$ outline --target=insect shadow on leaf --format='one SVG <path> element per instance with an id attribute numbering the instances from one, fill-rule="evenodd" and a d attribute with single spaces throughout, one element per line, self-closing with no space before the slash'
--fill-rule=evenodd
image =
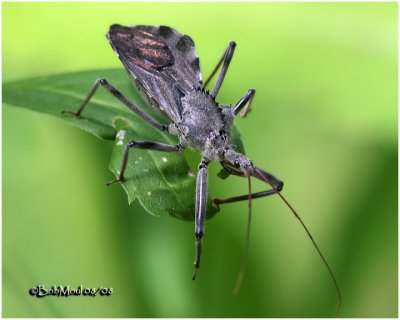
<path id="1" fill-rule="evenodd" d="M 196 251 L 193 278 L 194 280 L 200 265 L 207 203 L 208 165 L 211 161 L 218 161 L 223 167 L 223 177 L 229 174 L 248 178 L 248 194 L 225 199 L 213 198 L 213 202 L 219 209 L 219 205 L 241 201 L 248 201 L 248 218 L 245 247 L 243 252 L 241 264 L 234 291 L 238 292 L 243 278 L 248 247 L 250 230 L 252 200 L 276 194 L 282 199 L 302 225 L 330 274 L 338 296 L 338 314 L 341 306 L 341 294 L 334 274 L 306 226 L 297 213 L 280 192 L 283 187 L 283 182 L 267 172 L 255 166 L 251 160 L 237 150 L 231 138 L 234 120 L 239 113 L 244 117 L 248 114 L 255 93 L 254 89 L 249 89 L 234 106 L 217 104 L 216 99 L 225 77 L 236 47 L 235 42 L 230 42 L 221 58 L 207 80 L 203 82 L 200 67 L 200 62 L 192 39 L 167 26 L 130 26 L 112 25 L 107 35 L 108 40 L 138 89 L 148 101 L 172 121 L 164 125 L 142 110 L 130 101 L 104 78 L 96 80 L 77 112 L 63 111 L 64 114 L 71 114 L 78 118 L 99 86 L 103 87 L 152 127 L 162 132 L 177 136 L 179 140 L 179 144 L 173 145 L 152 141 L 143 141 L 131 140 L 126 144 L 120 171 L 118 178 L 106 184 L 125 183 L 125 173 L 131 149 L 144 149 L 165 152 L 180 152 L 189 147 L 198 150 L 203 157 L 198 167 L 195 200 L 195 227 Z M 268 184 L 272 189 L 255 193 L 251 191 L 251 176 Z M 211 93 L 205 89 L 219 70 L 219 74 Z"/>

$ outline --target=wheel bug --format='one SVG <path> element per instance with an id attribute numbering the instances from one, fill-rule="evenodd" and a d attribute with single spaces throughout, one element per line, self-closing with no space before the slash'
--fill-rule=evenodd
<path id="1" fill-rule="evenodd" d="M 77 112 L 63 111 L 78 118 L 99 86 L 103 87 L 151 126 L 163 132 L 177 136 L 180 142 L 175 145 L 143 141 L 131 141 L 126 145 L 118 179 L 111 181 L 107 185 L 125 181 L 125 173 L 130 150 L 134 148 L 155 150 L 166 152 L 180 152 L 189 147 L 199 150 L 202 156 L 197 176 L 195 206 L 195 228 L 196 250 L 193 279 L 199 269 L 202 249 L 202 240 L 206 215 L 207 187 L 207 166 L 212 161 L 218 161 L 229 174 L 247 178 L 249 194 L 225 199 L 212 198 L 216 206 L 248 199 L 249 211 L 245 251 L 243 257 L 247 254 L 251 216 L 251 200 L 276 194 L 282 199 L 300 222 L 309 237 L 330 274 L 339 299 L 338 312 L 341 304 L 341 294 L 334 275 L 322 253 L 301 218 L 280 192 L 283 187 L 283 182 L 267 172 L 255 166 L 251 160 L 235 150 L 230 134 L 235 117 L 240 113 L 242 117 L 246 117 L 255 94 L 255 90 L 249 89 L 232 109 L 230 105 L 218 105 L 216 99 L 232 59 L 236 45 L 235 42 L 230 42 L 219 62 L 205 82 L 203 82 L 200 70 L 200 64 L 193 41 L 189 36 L 181 34 L 172 28 L 164 26 L 135 26 L 125 27 L 113 24 L 106 36 L 138 89 L 150 103 L 161 111 L 172 121 L 168 124 L 162 124 L 135 105 L 105 79 L 96 80 Z M 251 193 L 251 175 L 273 187 L 266 191 Z M 205 89 L 219 69 L 221 69 L 211 94 Z M 245 263 L 243 258 L 235 289 L 237 292 L 243 277 Z"/>

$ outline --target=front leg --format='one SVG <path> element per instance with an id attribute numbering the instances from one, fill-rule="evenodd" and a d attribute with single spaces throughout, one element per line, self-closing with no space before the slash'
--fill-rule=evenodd
<path id="1" fill-rule="evenodd" d="M 254 89 L 250 89 L 239 101 L 235 106 L 233 109 L 233 113 L 235 116 L 243 109 L 241 116 L 243 118 L 247 115 L 250 110 L 250 106 L 254 97 L 256 91 Z"/>
<path id="2" fill-rule="evenodd" d="M 204 223 L 206 214 L 207 194 L 207 169 L 208 163 L 204 158 L 199 166 L 199 171 L 197 177 L 196 191 L 195 214 L 195 226 L 196 248 L 196 256 L 194 264 L 195 268 L 193 276 L 193 281 L 195 279 L 197 271 L 200 267 L 200 263 L 202 244 L 202 239 L 204 231 Z"/>

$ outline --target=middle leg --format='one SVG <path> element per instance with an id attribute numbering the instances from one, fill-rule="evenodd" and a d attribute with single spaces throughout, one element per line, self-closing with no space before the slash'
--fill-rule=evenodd
<path id="1" fill-rule="evenodd" d="M 204 223 L 206 215 L 207 195 L 207 169 L 208 163 L 204 158 L 199 165 L 199 171 L 197 177 L 196 191 L 195 214 L 195 226 L 196 248 L 196 256 L 194 264 L 195 268 L 192 280 L 195 280 L 196 274 L 200 266 L 200 262 L 202 245 L 202 239 L 204 232 Z"/>
<path id="2" fill-rule="evenodd" d="M 132 140 L 126 145 L 120 173 L 119 178 L 108 183 L 107 182 L 107 186 L 119 182 L 124 183 L 125 179 L 124 173 L 125 175 L 126 168 L 128 161 L 129 153 L 130 149 L 134 148 L 154 150 L 158 151 L 171 152 L 178 152 L 184 150 L 183 146 L 179 144 L 175 145 L 171 145 L 155 142 L 136 141 Z"/>
<path id="3" fill-rule="evenodd" d="M 220 72 L 216 83 L 211 94 L 214 97 L 216 97 L 219 91 L 226 74 L 227 71 L 235 50 L 236 44 L 235 42 L 231 41 L 217 65 L 212 72 L 208 78 L 205 82 L 204 86 L 206 87 L 217 71 L 221 66 L 222 65 L 221 71 Z"/>
<path id="4" fill-rule="evenodd" d="M 232 111 L 235 116 L 243 109 L 242 113 L 240 114 L 243 119 L 246 116 L 250 110 L 250 106 L 252 102 L 256 92 L 254 89 L 250 89 L 237 103 L 233 109 L 233 111 Z"/>

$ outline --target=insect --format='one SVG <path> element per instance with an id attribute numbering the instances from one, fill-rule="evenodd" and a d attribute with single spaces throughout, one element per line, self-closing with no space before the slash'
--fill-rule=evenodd
<path id="1" fill-rule="evenodd" d="M 126 145 L 118 179 L 107 184 L 124 183 L 126 167 L 129 160 L 129 153 L 133 148 L 156 150 L 166 152 L 179 152 L 189 147 L 198 150 L 202 156 L 197 176 L 195 200 L 195 231 L 196 249 L 193 279 L 195 279 L 200 264 L 206 214 L 207 190 L 207 167 L 211 161 L 218 161 L 229 174 L 247 178 L 249 194 L 225 199 L 213 199 L 214 204 L 218 206 L 223 204 L 246 200 L 249 202 L 249 214 L 245 254 L 247 253 L 252 199 L 274 195 L 278 195 L 287 205 L 304 228 L 329 272 L 338 294 L 340 309 L 341 299 L 340 292 L 333 273 L 309 231 L 297 213 L 281 194 L 284 183 L 271 174 L 255 166 L 251 160 L 236 150 L 231 140 L 231 129 L 235 118 L 240 113 L 244 117 L 248 112 L 255 93 L 253 89 L 248 90 L 234 106 L 217 104 L 216 99 L 229 67 L 236 46 L 235 42 L 230 42 L 219 62 L 205 82 L 202 81 L 199 59 L 192 39 L 167 26 L 130 26 L 112 25 L 107 34 L 107 38 L 138 89 L 150 103 L 164 113 L 171 122 L 166 124 L 162 124 L 135 105 L 105 79 L 97 79 L 77 112 L 66 111 L 62 112 L 79 117 L 98 87 L 102 86 L 147 123 L 162 132 L 177 136 L 179 140 L 179 144 L 173 145 L 150 141 L 130 141 Z M 250 177 L 256 178 L 268 184 L 271 188 L 266 191 L 251 193 Z M 211 93 L 204 90 L 219 69 L 219 74 Z M 242 264 L 236 287 L 240 285 L 244 270 L 244 262 Z"/>

